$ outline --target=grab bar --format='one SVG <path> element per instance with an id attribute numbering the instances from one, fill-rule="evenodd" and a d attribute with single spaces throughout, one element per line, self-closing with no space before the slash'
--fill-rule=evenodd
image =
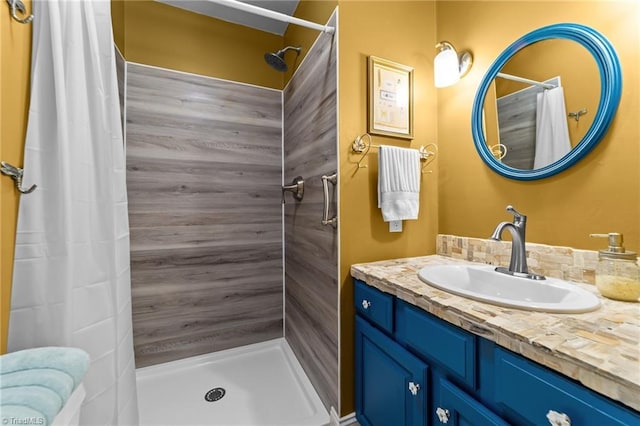
<path id="1" fill-rule="evenodd" d="M 328 176 L 323 174 L 322 178 L 324 199 L 324 207 L 323 212 L 322 225 L 327 225 L 331 224 L 335 229 L 337 226 L 337 215 L 330 219 L 329 218 L 330 201 L 329 198 L 329 182 L 335 186 L 337 183 L 337 173 L 332 173 L 334 174 Z"/>

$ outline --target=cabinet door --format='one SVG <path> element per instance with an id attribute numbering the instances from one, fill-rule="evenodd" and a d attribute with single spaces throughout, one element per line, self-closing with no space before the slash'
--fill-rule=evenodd
<path id="1" fill-rule="evenodd" d="M 439 388 L 440 400 L 439 404 L 434 404 L 435 419 L 434 424 L 445 424 L 448 426 L 509 426 L 509 424 L 503 420 L 475 399 L 445 379 L 441 379 L 438 383 Z"/>
<path id="2" fill-rule="evenodd" d="M 395 337 L 397 341 L 404 344 L 414 352 L 424 357 L 432 368 L 441 367 L 445 369 L 448 375 L 452 375 L 458 380 L 464 382 L 471 390 L 476 388 L 476 336 L 403 301 L 398 300 L 396 306 L 396 330 Z"/>
<path id="3" fill-rule="evenodd" d="M 640 414 L 618 404 L 544 367 L 496 346 L 495 353 L 495 370 L 494 375 L 495 401 L 504 409 L 502 415 L 515 425 L 544 425 L 553 424 L 546 416 L 552 411 L 567 416 L 571 424 L 583 426 L 606 426 L 640 425 Z"/>
<path id="4" fill-rule="evenodd" d="M 355 349 L 356 385 L 356 416 L 362 426 L 426 426 L 427 379 L 428 366 L 408 352 L 397 343 L 372 326 L 365 320 L 356 315 L 356 345 Z"/>

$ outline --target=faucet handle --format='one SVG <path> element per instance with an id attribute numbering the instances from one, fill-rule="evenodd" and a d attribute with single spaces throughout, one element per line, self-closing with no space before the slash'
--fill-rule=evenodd
<path id="1" fill-rule="evenodd" d="M 511 205 L 506 206 L 506 211 L 510 213 L 514 216 L 514 222 L 525 222 L 527 217 L 527 216 L 520 213 Z"/>

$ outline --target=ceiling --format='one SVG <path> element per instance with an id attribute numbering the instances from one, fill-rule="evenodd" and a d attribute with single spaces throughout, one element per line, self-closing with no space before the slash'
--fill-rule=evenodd
<path id="1" fill-rule="evenodd" d="M 205 0 L 156 0 L 156 1 L 180 8 L 226 21 L 246 26 L 278 35 L 283 35 L 287 28 L 288 23 L 278 21 L 246 12 L 234 9 Z M 300 0 L 239 0 L 246 3 L 292 16 Z"/>

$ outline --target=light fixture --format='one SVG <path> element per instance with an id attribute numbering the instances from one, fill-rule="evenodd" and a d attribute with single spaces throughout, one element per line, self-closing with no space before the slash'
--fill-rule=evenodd
<path id="1" fill-rule="evenodd" d="M 436 87 L 446 87 L 454 84 L 460 80 L 460 78 L 467 74 L 471 67 L 473 61 L 470 51 L 464 51 L 458 54 L 452 44 L 446 41 L 443 41 L 436 44 L 436 48 L 440 50 L 434 59 L 434 82 Z"/>

